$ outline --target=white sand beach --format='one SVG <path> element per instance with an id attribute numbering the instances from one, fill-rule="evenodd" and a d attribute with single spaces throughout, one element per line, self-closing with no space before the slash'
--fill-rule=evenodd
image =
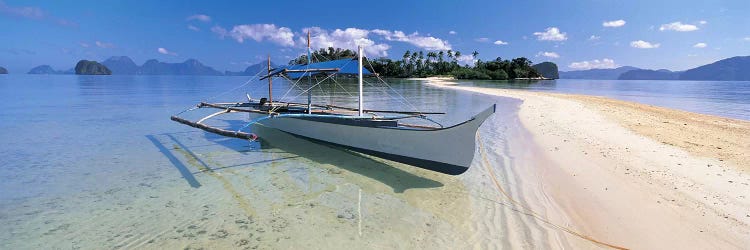
<path id="1" fill-rule="evenodd" d="M 598 97 L 545 93 L 528 91 L 457 86 L 442 79 L 435 81 L 427 79 L 427 84 L 440 87 L 519 99 L 523 101 L 518 112 L 520 121 L 542 153 L 533 156 L 536 166 L 531 166 L 533 174 L 527 174 L 524 182 L 537 184 L 533 188 L 551 201 L 529 201 L 528 208 L 534 210 L 561 210 L 562 215 L 546 217 L 549 221 L 571 230 L 567 237 L 581 238 L 573 234 L 580 233 L 600 242 L 631 249 L 742 249 L 750 244 L 750 134 L 750 122 L 693 113 Z M 588 247 L 571 241 L 572 246 Z M 509 183 L 500 183 L 508 188 Z"/>

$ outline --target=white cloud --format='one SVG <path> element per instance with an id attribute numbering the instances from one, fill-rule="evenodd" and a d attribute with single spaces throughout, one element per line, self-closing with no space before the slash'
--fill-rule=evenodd
<path id="1" fill-rule="evenodd" d="M 618 67 L 612 59 L 605 58 L 601 60 L 596 59 L 589 61 L 574 62 L 567 66 L 569 67 L 569 68 L 578 70 L 599 69 L 606 69 Z"/>
<path id="2" fill-rule="evenodd" d="M 362 29 L 353 28 L 341 29 L 337 29 L 330 31 L 317 27 L 313 27 L 309 28 L 304 28 L 303 31 L 304 35 L 300 35 L 298 39 L 298 44 L 306 46 L 306 34 L 309 30 L 311 34 L 311 47 L 315 49 L 332 47 L 337 48 L 350 49 L 356 51 L 358 46 L 363 46 L 365 55 L 374 56 L 387 56 L 387 50 L 390 49 L 390 45 L 381 43 L 380 45 L 368 38 L 371 31 Z"/>
<path id="3" fill-rule="evenodd" d="M 219 37 L 223 39 L 226 36 L 228 36 L 228 31 L 222 27 L 221 27 L 217 25 L 211 28 L 211 32 L 215 33 L 219 35 Z"/>
<path id="4" fill-rule="evenodd" d="M 229 31 L 219 26 L 215 26 L 210 30 L 213 32 L 220 35 L 222 38 L 227 36 L 231 37 L 240 43 L 242 43 L 249 38 L 259 42 L 266 40 L 270 41 L 283 46 L 294 46 L 294 35 L 290 28 L 284 27 L 277 27 L 273 24 L 252 24 L 248 25 L 238 25 L 233 27 L 231 31 Z"/>
<path id="5" fill-rule="evenodd" d="M 164 48 L 161 48 L 161 47 L 157 49 L 158 53 L 165 54 L 163 55 L 168 55 L 177 56 L 177 53 L 170 51 Z"/>
<path id="6" fill-rule="evenodd" d="M 701 20 L 700 19 L 699 24 L 703 25 L 707 24 L 707 21 L 703 20 Z"/>
<path id="7" fill-rule="evenodd" d="M 680 22 L 671 22 L 673 23 L 665 24 L 661 25 L 659 29 L 661 31 L 669 30 L 681 32 L 685 32 L 694 31 L 699 29 L 697 26 L 689 24 L 683 24 Z"/>
<path id="8" fill-rule="evenodd" d="M 437 38 L 430 36 L 422 36 L 417 32 L 407 35 L 403 32 L 398 30 L 394 31 L 376 29 L 371 31 L 375 34 L 383 36 L 386 40 L 391 41 L 396 41 L 405 42 L 424 49 L 429 50 L 447 50 L 451 49 L 451 45 L 447 41 Z"/>
<path id="9" fill-rule="evenodd" d="M 426 50 L 448 50 L 452 47 L 447 41 L 430 36 L 424 36 L 416 32 L 408 35 L 401 31 L 394 31 L 378 29 L 370 30 L 352 28 L 329 30 L 318 27 L 303 28 L 301 33 L 296 34 L 286 27 L 278 27 L 273 24 L 248 24 L 244 25 L 236 25 L 230 31 L 220 26 L 214 26 L 210 29 L 213 33 L 218 34 L 220 38 L 230 37 L 240 43 L 244 42 L 247 39 L 252 39 L 258 42 L 267 41 L 275 43 L 284 47 L 305 46 L 307 42 L 306 34 L 309 30 L 311 34 L 311 47 L 317 49 L 331 47 L 356 50 L 357 46 L 363 46 L 366 54 L 372 56 L 387 56 L 387 51 L 392 47 L 386 43 L 378 43 L 369 37 L 373 35 L 379 36 L 388 41 L 404 42 Z"/>
<path id="10" fill-rule="evenodd" d="M 558 58 L 560 57 L 557 53 L 553 52 L 539 52 L 535 55 L 538 57 L 543 56 L 543 57 L 554 58 Z"/>
<path id="11" fill-rule="evenodd" d="M 489 42 L 489 38 L 483 37 L 479 38 L 476 38 L 475 41 L 484 43 Z"/>
<path id="12" fill-rule="evenodd" d="M 458 57 L 457 60 L 461 65 L 465 65 L 467 64 L 472 65 L 478 60 L 471 55 L 462 55 Z"/>
<path id="13" fill-rule="evenodd" d="M 599 40 L 601 37 L 600 36 L 592 35 L 591 35 L 588 40 L 592 41 Z"/>
<path id="14" fill-rule="evenodd" d="M 643 49 L 648 49 L 661 47 L 659 43 L 652 43 L 641 40 L 636 40 L 638 41 L 632 41 L 630 44 L 631 47 Z"/>
<path id="15" fill-rule="evenodd" d="M 743 40 L 746 41 L 750 41 L 750 36 L 746 37 L 744 37 Z"/>
<path id="16" fill-rule="evenodd" d="M 626 21 L 621 19 L 620 20 L 608 21 L 603 22 L 602 25 L 604 27 L 621 27 L 625 25 L 626 23 Z"/>
<path id="17" fill-rule="evenodd" d="M 561 33 L 559 29 L 556 27 L 550 27 L 545 30 L 545 32 L 534 32 L 533 35 L 537 36 L 538 41 L 539 40 L 552 41 L 562 41 L 567 40 L 567 36 L 566 33 Z"/>
<path id="18" fill-rule="evenodd" d="M 458 32 L 452 30 L 448 32 L 450 35 L 456 35 L 457 33 Z"/>
<path id="19" fill-rule="evenodd" d="M 34 19 L 42 19 L 47 16 L 45 12 L 41 9 L 37 7 L 23 6 L 25 7 L 14 7 L 6 5 L 3 1 L 0 1 L 0 13 L 12 16 L 16 16 L 25 18 Z"/>
<path id="20" fill-rule="evenodd" d="M 77 23 L 69 20 L 55 17 L 49 14 L 40 8 L 31 6 L 11 6 L 7 5 L 4 1 L 0 0 L 0 15 L 7 15 L 7 16 L 24 18 L 33 20 L 46 21 L 54 23 L 61 26 L 70 27 L 78 27 Z"/>
<path id="21" fill-rule="evenodd" d="M 197 15 L 193 15 L 186 18 L 186 20 L 190 21 L 191 20 L 198 20 L 204 22 L 209 22 L 211 21 L 211 17 L 203 14 L 195 14 Z"/>
<path id="22" fill-rule="evenodd" d="M 197 27 L 192 25 L 188 25 L 187 28 L 194 31 L 199 31 L 201 30 Z"/>
<path id="23" fill-rule="evenodd" d="M 696 43 L 696 44 L 692 46 L 695 48 L 706 48 L 707 46 L 707 44 L 705 43 Z"/>
<path id="24" fill-rule="evenodd" d="M 506 42 L 505 42 L 501 40 L 497 40 L 493 43 L 496 45 L 507 45 L 510 43 Z"/>
<path id="25" fill-rule="evenodd" d="M 98 47 L 103 48 L 114 48 L 114 44 L 110 43 L 103 42 L 99 41 L 95 41 L 95 45 Z"/>
<path id="26" fill-rule="evenodd" d="M 91 46 L 89 44 L 84 42 L 81 42 L 79 43 L 81 47 L 87 48 Z"/>

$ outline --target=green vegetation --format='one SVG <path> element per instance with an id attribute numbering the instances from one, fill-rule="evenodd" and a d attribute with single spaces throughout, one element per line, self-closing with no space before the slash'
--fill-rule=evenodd
<path id="1" fill-rule="evenodd" d="M 340 48 L 336 48 L 330 47 L 327 49 L 322 48 L 317 51 L 312 51 L 311 54 L 315 62 L 316 61 L 328 61 L 347 58 L 352 58 L 357 56 L 355 52 L 349 49 L 343 50 Z M 289 62 L 290 65 L 299 64 L 307 64 L 308 60 L 306 55 L 302 55 L 295 59 L 294 59 Z"/>
<path id="2" fill-rule="evenodd" d="M 540 73 L 543 77 L 553 79 L 559 79 L 558 68 L 556 64 L 551 62 L 544 62 L 531 66 L 535 69 Z"/>
<path id="3" fill-rule="evenodd" d="M 522 57 L 509 60 L 503 60 L 499 57 L 492 61 L 484 62 L 476 58 L 479 53 L 475 51 L 471 55 L 475 61 L 474 65 L 467 65 L 461 66 L 459 62 L 462 52 L 450 50 L 446 51 L 432 51 L 426 53 L 422 51 L 406 51 L 400 60 L 394 60 L 387 58 L 379 58 L 365 62 L 365 68 L 386 77 L 397 77 L 401 78 L 412 77 L 424 77 L 440 75 L 452 75 L 459 79 L 466 79 L 503 80 L 519 78 L 536 78 L 541 77 L 540 73 L 532 67 L 532 62 L 526 58 Z M 325 61 L 356 57 L 356 52 L 329 47 L 328 49 L 321 49 L 311 53 L 314 61 Z M 291 64 L 302 64 L 307 63 L 307 56 L 303 55 L 289 62 Z"/>
<path id="4" fill-rule="evenodd" d="M 113 73 L 107 67 L 95 61 L 80 60 L 75 67 L 75 73 L 79 75 L 110 75 Z"/>

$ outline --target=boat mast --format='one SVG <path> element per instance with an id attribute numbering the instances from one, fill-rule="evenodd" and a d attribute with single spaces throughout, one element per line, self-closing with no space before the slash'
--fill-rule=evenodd
<path id="1" fill-rule="evenodd" d="M 308 76 L 308 80 L 309 86 L 312 86 L 312 76 L 310 72 L 309 71 L 309 65 L 311 64 L 312 60 L 311 56 L 310 37 L 310 32 L 308 29 L 307 36 L 307 62 Z M 311 95 L 312 89 L 309 89 L 307 95 L 308 93 L 307 113 L 311 115 Z"/>
<path id="2" fill-rule="evenodd" d="M 358 46 L 357 49 L 357 55 L 359 55 L 359 116 L 362 116 L 362 110 L 364 110 L 364 106 L 362 102 L 362 46 Z"/>
<path id="3" fill-rule="evenodd" d="M 272 77 L 268 77 L 268 94 L 269 98 L 268 103 L 269 101 L 269 106 L 273 107 L 272 102 Z M 267 65 L 268 69 L 268 74 L 270 74 L 272 70 L 271 66 L 271 62 L 270 53 L 268 56 Z"/>

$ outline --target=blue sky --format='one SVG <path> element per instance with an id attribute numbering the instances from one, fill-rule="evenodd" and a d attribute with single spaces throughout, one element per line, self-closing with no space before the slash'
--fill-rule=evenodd
<path id="1" fill-rule="evenodd" d="M 632 66 L 656 69 L 684 70 L 728 57 L 750 54 L 750 4 L 747 0 L 725 1 L 625 1 L 603 0 L 581 1 L 331 1 L 300 2 L 279 0 L 250 2 L 206 1 L 26 1 L 0 0 L 0 26 L 3 30 L 0 40 L 0 66 L 8 68 L 11 73 L 24 73 L 34 66 L 47 64 L 58 70 L 70 69 L 80 59 L 103 61 L 110 56 L 127 55 L 139 65 L 149 59 L 171 62 L 181 62 L 189 58 L 195 58 L 216 69 L 237 71 L 270 55 L 275 62 L 283 63 L 304 51 L 304 32 L 312 30 L 314 47 L 333 46 L 353 48 L 357 44 L 367 45 L 367 55 L 400 58 L 406 50 L 457 50 L 467 55 L 476 50 L 480 59 L 526 57 L 534 62 L 553 61 L 563 70 Z M 472 58 L 464 57 L 462 62 L 470 62 Z"/>

